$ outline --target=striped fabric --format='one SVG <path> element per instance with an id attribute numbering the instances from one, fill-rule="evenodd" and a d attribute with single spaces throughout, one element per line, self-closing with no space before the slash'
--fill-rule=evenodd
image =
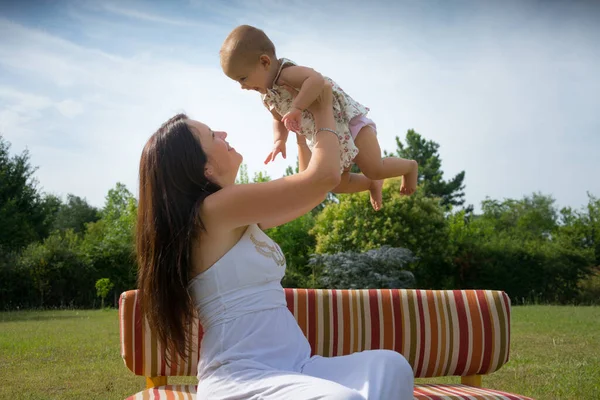
<path id="1" fill-rule="evenodd" d="M 397 351 L 404 355 L 412 366 L 416 377 L 461 376 L 492 373 L 508 361 L 510 336 L 510 300 L 505 293 L 497 291 L 469 290 L 459 291 L 407 290 L 318 290 L 296 289 L 286 291 L 288 307 L 295 316 L 312 346 L 313 354 L 328 356 L 344 355 L 359 351 L 373 349 L 388 349 Z"/>
<path id="2" fill-rule="evenodd" d="M 326 356 L 344 355 L 367 349 L 391 349 L 402 353 L 412 366 L 416 377 L 486 374 L 496 371 L 508 360 L 510 337 L 510 301 L 505 293 L 498 291 L 470 290 L 456 291 L 404 290 L 329 290 L 285 289 L 288 306 L 308 339 L 315 354 Z M 158 345 L 156 336 L 141 321 L 136 291 L 129 291 L 122 294 L 120 302 L 121 334 L 121 353 L 127 367 L 138 376 L 171 376 L 175 375 L 194 376 L 197 368 L 199 347 L 202 330 L 197 322 L 190 331 L 193 351 L 185 361 L 174 355 L 171 363 L 166 363 L 166 351 Z"/>
<path id="3" fill-rule="evenodd" d="M 196 376 L 202 331 L 200 323 L 197 319 L 187 335 L 192 342 L 190 346 L 193 351 L 189 353 L 187 359 L 183 359 L 174 351 L 169 351 L 160 345 L 157 337 L 150 329 L 146 321 L 142 322 L 137 290 L 131 290 L 121 294 L 119 306 L 121 354 L 126 365 L 134 374 L 148 377 L 163 376 Z"/>
<path id="4" fill-rule="evenodd" d="M 196 400 L 196 385 L 168 385 L 147 389 L 127 398 L 126 400 Z"/>
<path id="5" fill-rule="evenodd" d="M 490 389 L 473 387 L 459 384 L 455 385 L 448 385 L 424 384 L 415 386 L 413 394 L 415 400 L 448 400 L 452 399 L 487 400 L 532 400 L 531 398 Z"/>
<path id="6" fill-rule="evenodd" d="M 414 400 L 456 400 L 460 399 L 471 400 L 530 400 L 529 398 L 499 391 L 489 389 L 475 388 L 463 385 L 442 385 L 427 384 L 423 385 L 416 385 L 414 391 Z M 159 400 L 195 400 L 196 389 L 196 385 L 169 385 L 156 388 L 148 389 L 129 397 L 127 400 L 148 400 L 152 399 Z"/>

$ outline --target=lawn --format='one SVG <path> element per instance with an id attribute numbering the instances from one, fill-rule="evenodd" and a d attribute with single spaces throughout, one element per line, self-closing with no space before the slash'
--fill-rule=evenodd
<path id="1" fill-rule="evenodd" d="M 0 399 L 121 399 L 142 389 L 145 383 L 144 378 L 134 376 L 124 365 L 120 357 L 118 319 L 117 310 L 65 310 L 61 311 L 25 311 L 0 313 Z M 510 362 L 497 372 L 483 379 L 484 386 L 510 391 L 540 399 L 600 399 L 600 307 L 540 306 L 513 307 L 511 357 Z M 434 378 L 418 382 L 457 382 L 459 378 Z M 170 379 L 174 383 L 194 383 L 194 378 Z"/>

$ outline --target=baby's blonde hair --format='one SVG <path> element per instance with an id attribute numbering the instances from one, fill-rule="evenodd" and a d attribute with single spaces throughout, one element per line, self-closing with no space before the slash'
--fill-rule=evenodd
<path id="1" fill-rule="evenodd" d="M 275 47 L 273 43 L 263 31 L 257 28 L 247 25 L 242 25 L 235 28 L 227 37 L 222 45 L 219 53 L 221 66 L 226 75 L 231 77 L 242 68 L 252 66 L 257 63 L 263 54 L 275 59 L 276 58 Z"/>

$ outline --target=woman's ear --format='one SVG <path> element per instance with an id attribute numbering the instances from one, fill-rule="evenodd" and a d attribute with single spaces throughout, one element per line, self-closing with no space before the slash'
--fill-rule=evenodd
<path id="1" fill-rule="evenodd" d="M 213 169 L 211 165 L 207 164 L 205 167 L 204 172 L 205 177 L 210 178 L 213 174 L 214 173 Z"/>

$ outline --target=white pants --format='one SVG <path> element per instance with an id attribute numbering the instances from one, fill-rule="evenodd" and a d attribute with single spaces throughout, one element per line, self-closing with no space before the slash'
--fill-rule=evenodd
<path id="1" fill-rule="evenodd" d="M 224 400 L 260 399 L 271 400 L 288 399 L 311 400 L 344 400 L 387 399 L 412 400 L 414 382 L 412 369 L 404 357 L 396 352 L 385 350 L 371 350 L 338 357 L 327 357 L 313 356 L 303 367 L 301 373 L 290 371 L 283 371 L 270 369 L 244 368 L 243 363 L 234 363 L 221 368 L 222 372 L 205 378 L 198 384 L 197 399 Z"/>

